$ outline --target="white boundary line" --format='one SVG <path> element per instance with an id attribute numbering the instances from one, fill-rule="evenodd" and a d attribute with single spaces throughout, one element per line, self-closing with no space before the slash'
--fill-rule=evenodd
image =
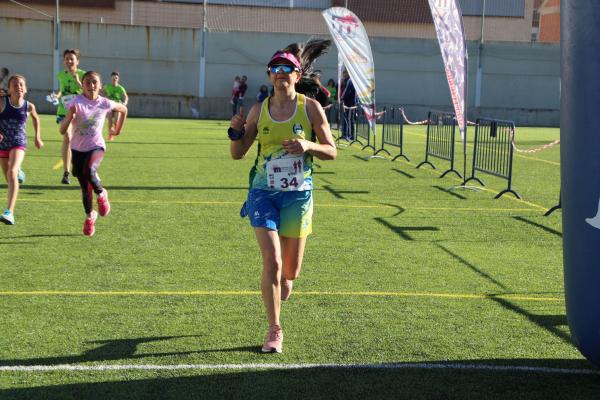
<path id="1" fill-rule="evenodd" d="M 378 364 L 300 364 L 250 363 L 248 364 L 185 364 L 163 365 L 151 364 L 129 365 L 90 365 L 72 364 L 50 365 L 28 365 L 0 366 L 0 372 L 41 372 L 64 371 L 91 371 L 95 372 L 102 371 L 141 370 L 147 371 L 153 370 L 265 370 L 269 369 L 280 370 L 325 369 L 364 369 L 387 370 L 457 370 L 480 371 L 513 372 L 576 375 L 595 375 L 600 376 L 600 370 L 590 369 L 576 369 L 547 367 L 482 365 L 472 364 L 446 363 L 400 363 Z"/>

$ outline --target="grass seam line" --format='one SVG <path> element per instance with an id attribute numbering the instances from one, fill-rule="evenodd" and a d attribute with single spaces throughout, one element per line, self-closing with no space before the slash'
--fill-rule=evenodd
<path id="1" fill-rule="evenodd" d="M 159 200 L 115 200 L 111 197 L 111 203 L 120 204 L 147 204 L 166 205 L 173 204 L 192 205 L 196 204 L 201 205 L 240 205 L 243 201 L 187 201 L 167 200 L 163 201 Z M 529 212 L 538 211 L 531 208 L 487 208 L 465 207 L 401 207 L 408 211 L 414 210 L 419 211 L 469 211 L 492 212 Z M 396 209 L 396 207 L 385 205 L 363 205 L 329 204 L 327 203 L 323 204 L 315 203 L 315 207 L 336 208 L 376 209 Z M 19 199 L 20 202 L 76 203 L 80 203 L 81 199 L 37 199 L 24 197 Z"/>
<path id="2" fill-rule="evenodd" d="M 38 291 L 0 291 L 0 297 L 19 296 L 87 296 L 91 297 L 114 296 L 146 296 L 150 297 L 173 296 L 256 296 L 262 295 L 260 291 L 242 290 L 237 291 L 231 290 L 203 290 L 181 291 L 142 291 L 138 290 L 124 291 L 79 291 L 42 290 Z M 520 295 L 502 294 L 429 293 L 425 292 L 387 292 L 365 291 L 342 291 L 334 292 L 312 291 L 294 291 L 294 296 L 330 296 L 353 297 L 419 297 L 436 298 L 459 299 L 493 299 L 497 298 L 509 300 L 524 301 L 553 302 L 562 302 L 565 298 L 553 297 L 540 297 Z"/>
<path id="3" fill-rule="evenodd" d="M 110 371 L 133 370 L 221 370 L 261 370 L 265 369 L 280 370 L 321 369 L 359 369 L 382 370 L 409 370 L 413 369 L 424 370 L 456 370 L 479 371 L 510 372 L 577 375 L 600 375 L 600 370 L 592 369 L 575 369 L 551 367 L 541 367 L 517 365 L 502 365 L 449 363 L 392 363 L 370 364 L 303 363 L 293 364 L 261 363 L 233 364 L 119 364 L 90 365 L 74 364 L 44 365 L 24 365 L 0 366 L 0 372 L 37 372 L 60 371 L 91 371 L 95 372 Z"/>

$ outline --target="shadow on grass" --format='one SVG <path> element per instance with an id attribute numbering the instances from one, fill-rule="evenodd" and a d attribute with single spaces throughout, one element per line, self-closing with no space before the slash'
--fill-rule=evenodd
<path id="1" fill-rule="evenodd" d="M 359 160 L 366 162 L 370 161 L 369 160 L 368 156 L 365 156 L 353 155 L 353 157 Z"/>
<path id="2" fill-rule="evenodd" d="M 375 220 L 397 234 L 403 239 L 408 241 L 412 241 L 416 240 L 407 232 L 435 232 L 439 231 L 439 227 L 427 226 L 395 226 L 386 221 L 380 217 L 376 217 Z"/>
<path id="3" fill-rule="evenodd" d="M 433 185 L 432 187 L 438 190 L 457 198 L 462 200 L 466 200 L 468 198 L 464 196 L 452 191 L 450 191 L 447 189 L 437 185 Z"/>
<path id="4" fill-rule="evenodd" d="M 120 141 L 118 138 L 111 142 L 108 142 L 110 146 L 115 145 L 204 145 L 203 141 L 213 141 L 226 142 L 228 139 L 226 135 L 222 138 L 217 138 L 203 137 L 201 142 L 146 142 Z M 52 143 L 53 142 L 60 143 L 64 142 L 62 140 L 48 139 L 44 139 L 44 142 Z M 40 155 L 34 155 L 32 156 L 45 157 L 56 157 L 58 156 Z"/>
<path id="5" fill-rule="evenodd" d="M 517 305 L 505 298 L 490 295 L 489 299 L 495 302 L 507 310 L 527 318 L 530 322 L 547 331 L 570 345 L 574 345 L 570 335 L 558 329 L 557 326 L 566 326 L 567 322 L 566 315 L 540 315 L 534 314 L 524 308 Z M 435 245 L 464 265 L 485 279 L 506 291 L 510 290 L 506 286 L 496 279 L 473 264 L 436 242 Z"/>
<path id="6" fill-rule="evenodd" d="M 479 275 L 479 276 L 484 278 L 490 282 L 504 290 L 510 290 L 504 284 L 497 280 L 489 274 L 485 272 L 459 255 L 453 252 L 439 243 L 435 243 L 435 245 L 453 258 L 461 264 L 467 267 L 471 270 Z"/>
<path id="7" fill-rule="evenodd" d="M 574 345 L 570 335 L 558 329 L 557 326 L 564 326 L 568 325 L 566 315 L 537 315 L 530 312 L 523 308 L 518 306 L 511 302 L 505 299 L 496 297 L 491 297 L 492 300 L 507 309 L 525 317 L 534 324 L 548 331 L 569 345 Z"/>
<path id="8" fill-rule="evenodd" d="M 168 357 L 202 353 L 225 352 L 246 352 L 259 353 L 261 349 L 257 346 L 202 350 L 183 352 L 160 353 L 154 354 L 148 353 L 136 354 L 139 345 L 146 343 L 183 338 L 200 337 L 192 335 L 185 335 L 181 336 L 173 336 L 151 337 L 124 339 L 112 339 L 87 342 L 87 343 L 101 345 L 78 355 L 23 359 L 18 359 L 0 360 L 0 366 L 11 366 L 22 365 L 26 366 L 35 365 L 51 365 L 49 366 L 105 361 L 130 360 L 152 357 Z"/>
<path id="9" fill-rule="evenodd" d="M 512 217 L 516 220 L 530 225 L 543 230 L 548 233 L 561 237 L 563 236 L 561 232 L 533 221 L 530 220 L 526 218 L 519 216 L 514 216 Z"/>
<path id="10" fill-rule="evenodd" d="M 172 190 L 241 190 L 248 191 L 248 186 L 239 187 L 235 186 L 231 187 L 227 186 L 117 186 L 107 185 L 106 188 L 110 191 L 117 191 L 122 190 L 126 191 L 139 190 L 151 191 Z M 56 190 L 60 191 L 65 190 L 74 190 L 79 191 L 81 190 L 78 184 L 73 184 L 71 185 L 28 185 L 23 189 L 40 190 L 46 190 L 51 191 Z M 6 185 L 0 185 L 0 188 L 6 188 Z"/>
<path id="11" fill-rule="evenodd" d="M 110 372 L 110 379 L 107 372 L 63 372 L 53 378 L 63 382 L 70 378 L 69 374 L 74 374 L 74 380 L 89 379 L 97 382 L 72 383 L 30 387 L 22 387 L 26 381 L 21 377 L 24 372 L 17 372 L 19 389 L 0 389 L 0 398 L 16 400 L 25 399 L 175 399 L 179 400 L 236 398 L 245 399 L 471 399 L 593 399 L 600 393 L 600 380 L 598 375 L 593 373 L 587 374 L 526 371 L 513 368 L 485 370 L 487 365 L 544 368 L 564 368 L 582 370 L 591 369 L 590 364 L 583 360 L 548 360 L 508 359 L 504 360 L 466 360 L 453 363 L 451 368 L 446 362 L 418 363 L 406 363 L 397 368 L 390 364 L 377 368 L 319 367 L 291 369 L 237 370 L 210 370 L 182 373 L 188 376 L 173 377 L 176 371 L 157 372 L 123 371 Z M 267 362 L 276 362 L 277 356 L 266 356 Z M 144 379 L 133 379 L 143 373 Z M 40 377 L 35 380 L 28 376 L 29 381 L 39 381 Z M 43 378 L 50 372 L 41 372 Z"/>
<path id="12" fill-rule="evenodd" d="M 397 216 L 406 211 L 406 210 L 404 207 L 389 203 L 382 203 L 382 205 L 384 205 L 395 208 L 398 211 L 391 217 L 393 217 Z"/>
<path id="13" fill-rule="evenodd" d="M 415 176 L 408 173 L 397 168 L 392 168 L 392 171 L 394 171 L 401 174 L 410 179 L 415 179 Z"/>
<path id="14" fill-rule="evenodd" d="M 323 185 L 322 188 L 333 195 L 334 196 L 339 199 L 344 199 L 346 198 L 342 195 L 345 194 L 369 194 L 370 192 L 371 191 L 366 191 L 344 190 L 337 190 L 333 188 L 329 185 Z"/>
<path id="15" fill-rule="evenodd" d="M 22 185 L 22 193 L 27 190 L 45 190 L 68 191 L 79 191 L 81 190 L 79 185 L 75 183 L 76 184 L 66 185 L 32 185 L 26 184 Z M 0 189 L 6 189 L 8 185 L 4 184 L 0 184 Z"/>
<path id="16" fill-rule="evenodd" d="M 0 240 L 21 239 L 19 238 L 43 238 L 64 237 L 79 237 L 82 235 L 78 234 L 33 234 L 31 235 L 24 235 L 16 236 L 4 237 L 0 237 Z"/>

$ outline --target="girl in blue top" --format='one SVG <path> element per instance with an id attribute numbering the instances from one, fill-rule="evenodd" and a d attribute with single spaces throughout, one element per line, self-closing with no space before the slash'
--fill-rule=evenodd
<path id="1" fill-rule="evenodd" d="M 275 53 L 268 63 L 267 73 L 275 94 L 252 107 L 246 120 L 240 115 L 234 115 L 228 133 L 231 140 L 230 149 L 233 160 L 245 157 L 256 138 L 258 142 L 258 155 L 250 174 L 250 190 L 241 214 L 248 215 L 262 254 L 263 264 L 261 287 L 269 328 L 262 351 L 280 353 L 282 349 L 283 333 L 280 323 L 281 300 L 286 300 L 291 293 L 293 280 L 297 278 L 300 272 L 307 236 L 312 232 L 312 156 L 325 160 L 336 159 L 336 149 L 324 111 L 318 102 L 302 93 L 315 96 L 319 87 L 308 77 L 312 71 L 312 62 L 329 47 L 330 41 L 312 40 L 305 44 L 293 44 Z"/>
<path id="2" fill-rule="evenodd" d="M 15 225 L 14 210 L 19 189 L 18 175 L 24 158 L 27 144 L 26 131 L 27 114 L 31 114 L 35 132 L 35 145 L 39 150 L 43 145 L 40 134 L 40 121 L 34 104 L 25 100 L 27 90 L 25 77 L 18 75 L 12 75 L 8 81 L 8 97 L 0 97 L 0 164 L 7 182 L 8 190 L 8 202 L 6 210 L 0 217 L 0 221 L 8 225 Z"/>

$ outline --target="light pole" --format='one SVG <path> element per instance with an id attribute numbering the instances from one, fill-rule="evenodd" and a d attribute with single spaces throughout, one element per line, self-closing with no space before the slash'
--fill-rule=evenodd
<path id="1" fill-rule="evenodd" d="M 484 37 L 485 8 L 486 4 L 486 0 L 483 0 L 482 5 L 481 28 L 480 35 L 480 39 L 478 49 L 478 63 L 476 75 L 475 100 L 475 107 L 481 107 L 481 97 L 482 75 L 482 56 Z"/>
<path id="2" fill-rule="evenodd" d="M 199 78 L 199 89 L 198 94 L 200 98 L 204 98 L 206 94 L 205 92 L 206 90 L 205 85 L 206 87 L 206 42 L 208 33 L 206 16 L 207 12 L 207 4 L 208 0 L 203 0 L 203 24 L 201 44 L 200 53 Z"/>
<path id="3" fill-rule="evenodd" d="M 54 92 L 57 92 L 59 89 L 58 77 L 57 77 L 60 66 L 60 46 L 61 40 L 60 36 L 61 32 L 60 13 L 59 10 L 60 6 L 59 4 L 59 0 L 56 0 L 56 7 L 54 21 L 54 40 L 53 53 L 53 72 L 52 87 Z"/>

